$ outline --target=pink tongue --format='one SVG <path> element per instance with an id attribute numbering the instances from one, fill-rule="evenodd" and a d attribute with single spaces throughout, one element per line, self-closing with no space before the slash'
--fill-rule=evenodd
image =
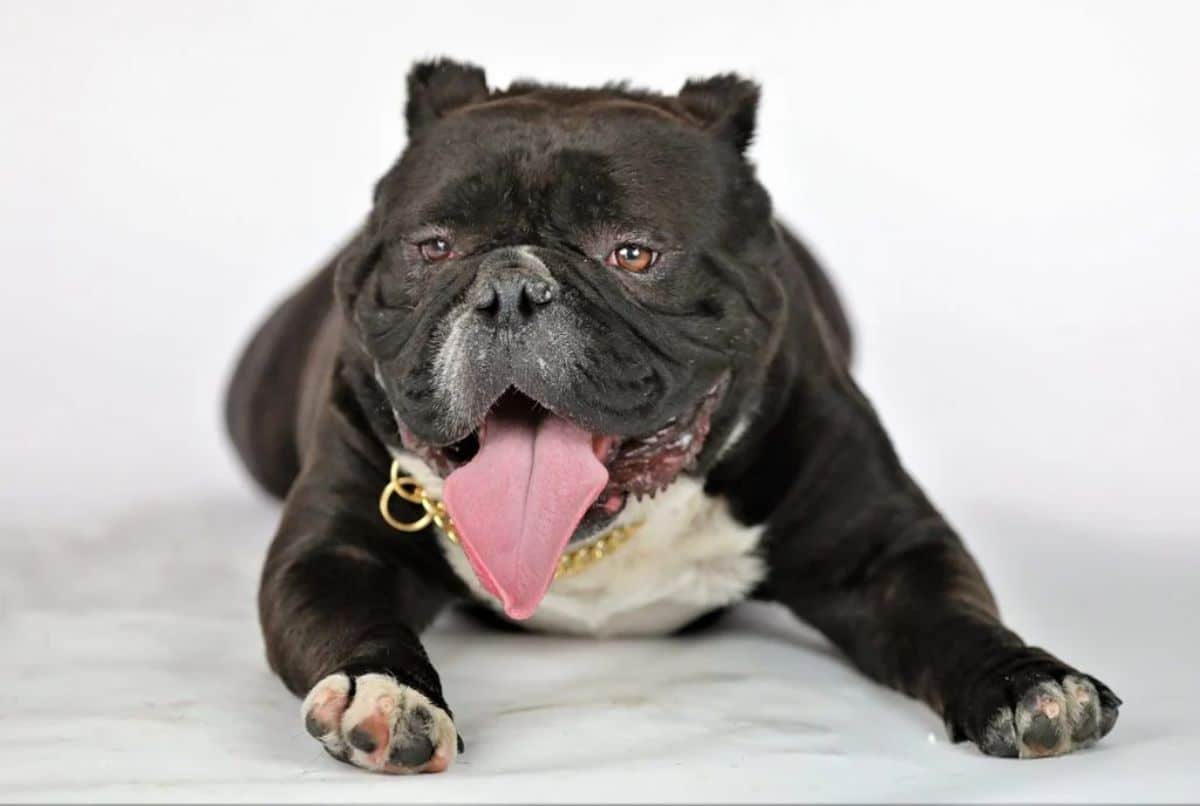
<path id="1" fill-rule="evenodd" d="M 444 500 L 459 533 L 461 545 L 483 587 L 501 600 L 506 614 L 515 620 L 531 617 L 551 584 L 562 551 L 583 516 L 607 483 L 608 471 L 593 453 L 591 434 L 555 415 L 536 417 L 510 406 L 497 408 L 488 417 L 481 434 L 481 443 L 476 457 L 446 478 Z"/>

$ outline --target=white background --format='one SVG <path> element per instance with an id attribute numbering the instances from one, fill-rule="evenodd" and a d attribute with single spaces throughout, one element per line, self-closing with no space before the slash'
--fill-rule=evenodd
<path id="1" fill-rule="evenodd" d="M 766 3 L 706 4 L 600 3 L 4 3 L 0 7 L 0 543 L 6 563 L 0 579 L 18 654 L 45 676 L 61 661 L 130 676 L 140 673 L 118 635 L 81 648 L 73 639 L 87 617 L 93 638 L 115 623 L 96 612 L 199 614 L 226 607 L 238 667 L 251 666 L 281 740 L 300 749 L 290 703 L 263 671 L 253 626 L 253 575 L 275 515 L 234 462 L 220 424 L 220 396 L 237 351 L 268 307 L 325 257 L 366 212 L 372 183 L 403 148 L 404 75 L 414 58 L 443 54 L 483 64 L 493 86 L 524 76 L 582 85 L 621 78 L 669 92 L 689 77 L 736 69 L 765 86 L 753 158 L 782 218 L 797 228 L 842 287 L 859 337 L 857 372 L 909 467 L 966 537 L 996 584 L 1004 610 L 1021 629 L 1093 670 L 1130 700 L 1117 731 L 1084 768 L 1105 798 L 1122 796 L 1104 776 L 1114 757 L 1139 766 L 1197 746 L 1194 686 L 1198 513 L 1200 233 L 1200 5 L 1184 3 Z M 823 789 L 789 789 L 796 761 L 764 766 L 773 798 L 881 796 L 1019 797 L 1020 786 L 994 790 L 998 766 L 954 778 L 957 788 L 864 788 L 862 774 L 822 780 Z M 97 796 L 170 797 L 186 790 L 140 789 L 138 745 L 116 752 L 98 714 L 89 757 L 71 786 L 115 776 Z M 197 726 L 161 703 L 204 700 L 183 690 L 213 684 L 186 664 L 145 672 L 156 682 L 122 689 L 137 703 L 155 702 L 210 750 L 214 725 L 247 718 L 235 707 Z M 233 797 L 272 733 L 264 729 L 228 769 L 155 742 L 158 763 L 193 781 L 218 768 L 230 789 L 201 789 L 206 797 Z M 18 797 L 53 797 L 57 752 L 34 751 L 48 766 L 8 765 Z M 595 797 L 720 797 L 724 789 L 624 790 L 615 777 Z M 924 737 L 937 723 L 898 697 L 884 701 Z M 487 786 L 481 790 L 420 789 L 425 797 L 518 797 Z M 321 790 L 323 797 L 400 797 L 393 789 Z M 289 781 L 288 752 L 272 752 L 274 780 Z M 528 771 L 528 791 L 572 796 Z M 304 768 L 358 787 L 313 755 Z M 1087 796 L 1066 787 L 1028 790 L 1029 797 Z M 1160 796 L 1200 796 L 1195 776 Z M 851 730 L 834 741 L 853 758 L 862 735 Z M 0 720 L 0 738 L 16 746 L 18 722 Z M 979 760 L 954 747 L 944 770 Z M 60 685 L 86 691 L 77 665 Z M 847 671 L 839 686 L 874 691 Z M 454 631 L 430 640 L 455 649 Z M 35 689 L 52 701 L 60 681 Z M 487 769 L 486 742 L 474 768 Z"/>

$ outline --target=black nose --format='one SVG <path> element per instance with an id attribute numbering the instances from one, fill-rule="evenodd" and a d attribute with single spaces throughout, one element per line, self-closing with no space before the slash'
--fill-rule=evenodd
<path id="1" fill-rule="evenodd" d="M 531 318 L 539 307 L 551 302 L 555 298 L 556 288 L 553 280 L 539 275 L 522 266 L 505 266 L 488 271 L 477 279 L 471 294 L 471 300 L 475 309 L 501 325 L 511 326 Z"/>

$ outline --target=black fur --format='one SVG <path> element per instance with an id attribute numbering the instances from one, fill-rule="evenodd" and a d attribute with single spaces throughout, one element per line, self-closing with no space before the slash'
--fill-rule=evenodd
<path id="1" fill-rule="evenodd" d="M 372 216 L 334 261 L 276 311 L 248 348 L 231 385 L 227 415 L 236 446 L 256 478 L 287 501 L 264 571 L 259 605 L 270 663 L 298 695 L 331 672 L 387 671 L 445 707 L 438 677 L 417 636 L 443 607 L 468 596 L 431 539 L 399 540 L 378 517 L 375 504 L 402 424 L 415 439 L 442 446 L 467 435 L 501 392 L 512 386 L 596 432 L 634 434 L 651 431 L 685 411 L 717 384 L 726 384 L 706 442 L 690 471 L 704 479 L 708 494 L 727 497 L 738 519 L 766 526 L 761 549 L 770 570 L 754 596 L 780 602 L 821 630 L 869 676 L 927 702 L 945 718 L 951 734 L 999 755 L 1016 754 L 1016 745 L 987 728 L 1038 684 L 1061 684 L 1074 670 L 1006 630 L 976 565 L 955 533 L 903 469 L 870 404 L 850 377 L 850 328 L 829 280 L 796 239 L 773 219 L 769 197 L 743 155 L 753 135 L 759 87 L 732 74 L 687 83 L 677 97 L 613 87 L 582 91 L 523 82 L 491 92 L 479 68 L 440 61 L 416 65 L 409 79 L 409 147 L 377 186 Z M 548 284 L 554 299 L 499 324 L 484 317 L 467 318 L 459 337 L 472 345 L 449 382 L 435 360 L 463 306 L 492 304 L 494 287 L 513 272 Z M 662 256 L 644 275 L 630 275 L 603 264 L 605 252 L 626 240 L 654 243 Z M 458 256 L 445 264 L 426 264 L 416 243 L 451 234 Z M 1104 709 L 1087 740 L 1111 729 L 1120 700 L 1092 677 Z M 1063 727 L 1037 721 L 1030 740 L 1049 742 Z M 748 427 L 728 452 L 720 450 L 741 421 Z"/>

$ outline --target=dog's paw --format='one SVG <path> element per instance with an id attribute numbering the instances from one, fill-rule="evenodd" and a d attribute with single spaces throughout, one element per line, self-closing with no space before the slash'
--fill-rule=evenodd
<path id="1" fill-rule="evenodd" d="M 307 732 L 322 743 L 327 751 L 337 759 L 372 771 L 396 774 L 445 771 L 455 758 L 459 745 L 457 733 L 449 714 L 417 690 L 401 684 L 386 674 L 369 673 L 351 677 L 344 673 L 336 673 L 319 681 L 306 696 L 302 706 L 302 716 Z"/>
<path id="2" fill-rule="evenodd" d="M 1092 745 L 1111 731 L 1118 717 L 1120 699 L 1098 680 L 1062 667 L 1058 670 L 1043 668 L 999 675 L 993 680 L 985 683 L 986 690 L 977 695 L 973 725 L 964 732 L 985 754 L 1004 757 L 1035 758 L 1061 755 Z"/>

